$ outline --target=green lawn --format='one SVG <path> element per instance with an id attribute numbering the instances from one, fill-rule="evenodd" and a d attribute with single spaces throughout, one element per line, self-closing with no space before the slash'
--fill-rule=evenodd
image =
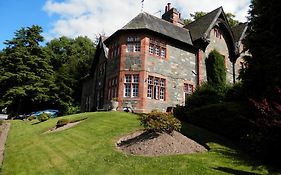
<path id="1" fill-rule="evenodd" d="M 65 174 L 70 175 L 75 174 L 79 175 L 118 174 L 122 175 L 127 174 L 131 175 L 134 174 L 164 174 L 173 175 L 177 174 L 200 175 L 212 174 L 216 175 L 223 174 L 239 174 L 244 175 L 267 174 L 273 172 L 267 167 L 256 163 L 252 161 L 245 155 L 230 146 L 232 145 L 227 141 L 207 131 L 191 125 L 184 124 L 183 131 L 193 138 L 197 138 L 199 142 L 207 145 L 211 148 L 209 152 L 196 154 L 167 156 L 152 157 L 125 155 L 116 149 L 115 144 L 116 140 L 122 135 L 126 134 L 140 128 L 137 116 L 128 113 L 112 112 L 100 112 L 96 113 L 85 113 L 76 115 L 66 116 L 70 118 L 88 117 L 88 118 L 72 128 L 57 133 L 41 134 L 49 128 L 55 126 L 57 119 L 51 119 L 42 123 L 35 124 L 25 121 L 10 121 L 12 123 L 6 145 L 5 155 L 2 170 L 2 175 L 10 175 L 14 174 L 19 175 L 23 174 L 30 175 L 34 174 L 39 175 L 56 174 L 60 175 Z"/>

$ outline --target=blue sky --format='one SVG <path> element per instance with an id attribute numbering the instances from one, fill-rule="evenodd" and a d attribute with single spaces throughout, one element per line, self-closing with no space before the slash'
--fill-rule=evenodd
<path id="1" fill-rule="evenodd" d="M 97 35 L 103 33 L 110 35 L 123 26 L 139 13 L 141 12 L 141 0 L 57 0 L 0 0 L 0 14 L 1 18 L 0 37 L 0 50 L 6 46 L 2 43 L 6 40 L 11 40 L 14 36 L 14 32 L 22 27 L 28 27 L 32 25 L 40 25 L 43 29 L 43 35 L 46 41 L 63 36 L 71 37 L 74 38 L 78 36 L 87 36 L 94 40 Z M 242 22 L 246 21 L 247 12 L 249 8 L 250 0 L 198 0 L 194 1 L 178 0 L 144 0 L 144 11 L 159 17 L 163 12 L 167 2 L 171 2 L 173 7 L 177 8 L 182 13 L 182 17 L 185 18 L 189 17 L 189 14 L 199 11 L 209 12 L 220 6 L 223 6 L 225 12 L 230 12 L 236 15 L 236 19 Z"/>
<path id="2" fill-rule="evenodd" d="M 0 14 L 1 18 L 0 37 L 0 49 L 1 49 L 6 46 L 2 43 L 6 40 L 9 40 L 13 38 L 14 34 L 15 31 L 20 29 L 22 27 L 28 27 L 34 24 L 38 25 L 44 28 L 45 31 L 50 30 L 51 26 L 50 23 L 52 20 L 56 20 L 55 16 L 50 16 L 45 12 L 42 9 L 45 3 L 45 0 L 0 0 Z"/>

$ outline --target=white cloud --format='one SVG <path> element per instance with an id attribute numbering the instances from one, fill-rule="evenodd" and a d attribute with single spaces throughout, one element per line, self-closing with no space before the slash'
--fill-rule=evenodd
<path id="1" fill-rule="evenodd" d="M 59 19 L 52 24 L 53 28 L 45 34 L 46 38 L 50 39 L 61 36 L 76 37 L 80 35 L 87 36 L 93 40 L 97 34 L 104 33 L 110 35 L 123 26 L 138 14 L 141 12 L 141 0 L 124 0 L 120 1 L 106 0 L 65 0 L 63 1 L 47 0 L 43 8 L 49 15 L 58 15 Z M 189 17 L 189 14 L 199 11 L 209 12 L 221 6 L 223 6 L 225 13 L 229 12 L 235 14 L 237 20 L 244 22 L 246 21 L 247 12 L 249 8 L 250 0 L 219 0 L 215 1 L 211 0 L 198 0 L 194 1 L 178 0 L 150 0 L 152 1 L 144 0 L 144 11 L 156 16 L 160 17 L 164 11 L 166 3 L 171 1 L 172 7 L 176 7 L 182 14 L 183 18 Z"/>

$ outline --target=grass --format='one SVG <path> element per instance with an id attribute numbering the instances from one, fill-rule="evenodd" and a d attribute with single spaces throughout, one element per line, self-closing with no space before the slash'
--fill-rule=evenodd
<path id="1" fill-rule="evenodd" d="M 45 134 L 41 134 L 50 128 L 55 126 L 58 119 L 51 119 L 42 123 L 23 121 L 10 121 L 12 123 L 6 145 L 5 155 L 2 170 L 2 175 L 30 175 L 34 174 L 55 175 L 60 175 L 65 174 L 69 175 L 106 174 L 120 174 L 124 175 L 141 174 L 174 174 L 202 175 L 209 174 L 219 175 L 222 174 L 237 174 L 246 175 L 267 174 L 273 171 L 266 166 L 258 164 L 242 153 L 233 148 L 230 143 L 222 138 L 207 131 L 188 124 L 184 124 L 183 132 L 196 139 L 201 143 L 206 145 L 210 148 L 209 152 L 196 154 L 150 157 L 129 155 L 125 155 L 116 149 L 115 144 L 119 137 L 140 128 L 139 122 L 137 116 L 128 113 L 112 112 L 99 112 L 97 113 L 86 113 L 75 115 L 65 116 L 71 120 L 87 117 L 88 118 L 72 128 L 59 132 Z"/>

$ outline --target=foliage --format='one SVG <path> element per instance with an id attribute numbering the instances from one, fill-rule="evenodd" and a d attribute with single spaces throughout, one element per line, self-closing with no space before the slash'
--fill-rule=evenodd
<path id="1" fill-rule="evenodd" d="M 217 89 L 224 89 L 226 84 L 226 70 L 224 57 L 216 50 L 212 50 L 214 51 L 211 51 L 205 61 L 206 67 L 208 84 L 209 84 Z"/>
<path id="2" fill-rule="evenodd" d="M 59 119 L 56 124 L 56 128 L 62 127 L 63 126 L 69 123 L 70 121 L 66 118 L 61 118 L 63 119 Z"/>
<path id="3" fill-rule="evenodd" d="M 235 17 L 235 15 L 231 13 L 226 13 L 226 17 L 231 28 L 232 27 L 233 27 L 239 24 L 239 21 L 234 19 Z"/>
<path id="4" fill-rule="evenodd" d="M 37 118 L 33 115 L 30 116 L 26 119 L 29 121 L 31 121 Z"/>
<path id="5" fill-rule="evenodd" d="M 45 113 L 40 114 L 37 118 L 40 122 L 43 122 L 48 120 L 49 118 L 50 120 L 50 115 Z"/>
<path id="6" fill-rule="evenodd" d="M 76 114 L 80 112 L 80 107 L 78 106 L 69 106 L 71 105 L 67 106 L 66 110 L 64 111 L 64 115 L 67 115 Z"/>
<path id="7" fill-rule="evenodd" d="M 237 82 L 239 83 L 235 83 L 233 86 L 229 86 L 226 91 L 225 97 L 225 101 L 242 101 L 246 98 L 245 93 L 245 91 L 241 82 Z"/>
<path id="8" fill-rule="evenodd" d="M 239 140 L 241 138 L 246 136 L 253 128 L 253 124 L 247 119 L 248 113 L 247 105 L 239 102 L 222 102 L 222 103 L 206 105 L 198 108 L 194 108 L 186 112 L 186 118 L 185 120 L 212 131 L 233 139 Z"/>
<path id="9" fill-rule="evenodd" d="M 83 117 L 79 118 L 70 120 L 70 123 L 73 123 L 85 120 L 89 117 Z"/>
<path id="10" fill-rule="evenodd" d="M 281 34 L 279 25 L 281 1 L 275 0 L 270 1 L 256 0 L 252 0 L 251 2 L 249 14 L 248 32 L 245 39 L 244 43 L 250 54 L 244 57 L 246 65 L 244 70 L 240 74 L 245 92 L 248 99 L 250 108 L 253 112 L 250 117 L 258 128 L 257 131 L 252 133 L 249 138 L 250 142 L 254 149 L 252 151 L 258 155 L 263 155 L 265 159 L 276 162 L 280 167 L 280 161 L 279 161 L 281 154 L 280 148 L 281 128 L 281 71 L 281 47 L 280 42 Z"/>
<path id="11" fill-rule="evenodd" d="M 81 79 L 87 75 L 89 71 L 95 51 L 95 47 L 93 42 L 89 38 L 80 36 L 74 39 L 72 39 L 65 37 L 61 37 L 58 39 L 54 39 L 49 42 L 45 48 L 46 52 L 50 55 L 50 61 L 56 73 L 55 76 L 57 87 L 56 91 L 57 95 L 57 99 L 60 103 L 64 111 L 68 114 L 75 112 L 68 109 L 74 106 L 79 105 L 81 100 L 81 94 L 82 86 Z"/>
<path id="12" fill-rule="evenodd" d="M 250 20 L 247 34 L 245 40 L 246 50 L 247 48 L 252 56 L 247 55 L 244 59 L 246 63 L 246 66 L 243 72 L 241 72 L 241 78 L 249 97 L 252 97 L 260 100 L 264 98 L 269 98 L 269 100 L 274 97 L 272 93 L 276 87 L 281 88 L 281 58 L 281 46 L 279 41 L 281 37 L 280 28 L 278 24 L 281 4 L 281 1 L 275 0 L 270 1 L 256 0 L 252 0 L 251 5 L 249 20 Z"/>
<path id="13" fill-rule="evenodd" d="M 174 117 L 173 116 L 172 114 L 155 111 L 152 111 L 152 112 L 146 115 L 147 114 L 143 114 L 140 118 L 141 125 L 144 126 L 145 129 L 150 132 L 163 132 L 170 133 L 175 130 L 178 131 L 180 130 L 181 126 L 181 124 L 179 120 Z"/>
<path id="14" fill-rule="evenodd" d="M 79 106 L 81 99 L 81 93 L 82 85 L 81 80 L 89 71 L 95 50 L 95 47 L 92 41 L 86 37 L 78 37 L 74 39 L 63 37 L 51 40 L 45 47 L 39 45 L 44 39 L 42 35 L 42 28 L 39 26 L 30 26 L 32 27 L 22 28 L 15 32 L 15 37 L 5 42 L 7 46 L 4 50 L 0 52 L 0 96 L 4 98 L 0 98 L 0 109 L 8 107 L 8 113 L 13 116 L 24 113 L 28 113 L 39 110 L 43 108 L 57 108 L 63 113 L 65 112 L 69 114 L 77 111 L 73 111 L 73 106 Z"/>
<path id="15" fill-rule="evenodd" d="M 55 86 L 54 81 L 54 73 L 52 68 L 49 64 L 49 60 L 46 58 L 46 54 L 39 44 L 39 43 L 43 41 L 43 37 L 41 36 L 42 28 L 38 26 L 31 26 L 33 27 L 22 28 L 15 32 L 15 37 L 12 39 L 5 42 L 7 46 L 3 51 L 1 56 L 0 69 L 1 78 L 0 76 L 0 96 L 3 97 L 0 101 L 0 106 L 8 107 L 8 113 L 23 113 L 30 112 L 31 108 L 36 109 L 41 107 L 49 103 L 52 95 L 50 93 L 50 88 Z"/>
<path id="16" fill-rule="evenodd" d="M 13 127 L 10 128 L 9 135 L 7 139 L 5 151 L 5 157 L 1 171 L 2 174 L 26 174 L 30 175 L 47 174 L 66 174 L 70 175 L 95 174 L 120 174 L 124 175 L 155 174 L 171 174 L 176 175 L 185 174 L 194 175 L 198 174 L 219 175 L 226 174 L 230 172 L 238 174 L 274 174 L 269 166 L 257 163 L 227 141 L 219 136 L 201 128 L 188 124 L 183 123 L 183 133 L 189 137 L 206 145 L 210 148 L 210 152 L 202 154 L 179 155 L 154 157 L 134 156 L 123 154 L 116 150 L 114 143 L 119 138 L 140 128 L 139 121 L 135 115 L 130 113 L 116 112 L 99 112 L 97 113 L 83 113 L 65 117 L 70 119 L 88 117 L 87 122 L 82 122 L 79 126 L 67 131 L 62 131 L 62 133 L 42 135 L 42 132 L 56 124 L 57 119 L 52 119 L 38 125 L 31 126 L 29 122 L 17 121 L 11 121 Z M 156 168 L 149 168 L 147 168 L 152 166 Z"/>
<path id="17" fill-rule="evenodd" d="M 223 101 L 226 92 L 226 88 L 224 89 L 215 88 L 215 87 L 208 84 L 209 83 L 204 83 L 201 87 L 197 88 L 194 93 L 189 96 L 186 101 L 186 107 L 189 108 L 195 108 L 200 107 L 205 105 L 219 103 Z"/>
<path id="18" fill-rule="evenodd" d="M 195 12 L 193 15 L 191 12 L 190 17 L 192 18 L 187 18 L 183 20 L 185 25 L 187 25 L 193 21 L 197 20 L 208 13 L 204 12 L 200 11 L 201 12 Z M 231 13 L 226 13 L 226 17 L 230 26 L 230 27 L 234 27 L 235 25 L 239 24 L 239 21 L 234 19 L 235 17 L 235 15 Z"/>

